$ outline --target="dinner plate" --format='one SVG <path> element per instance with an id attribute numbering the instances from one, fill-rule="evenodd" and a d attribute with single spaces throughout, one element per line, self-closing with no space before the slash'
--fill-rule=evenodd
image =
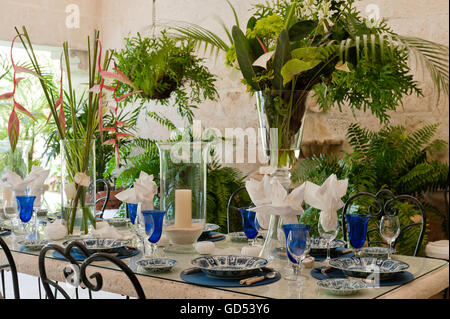
<path id="1" fill-rule="evenodd" d="M 110 253 L 117 252 L 121 248 L 126 246 L 130 244 L 129 240 L 116 239 L 94 238 L 87 238 L 83 239 L 76 239 L 86 246 L 87 249 L 92 252 L 106 252 Z M 67 245 L 74 240 L 70 240 L 63 243 L 64 246 L 68 246 Z"/>
<path id="2" fill-rule="evenodd" d="M 173 267 L 177 264 L 177 260 L 169 258 L 163 257 L 155 257 L 153 258 L 144 258 L 140 260 L 137 261 L 136 264 L 141 267 L 148 271 L 159 273 L 167 272 L 171 271 Z"/>
<path id="3" fill-rule="evenodd" d="M 41 249 L 51 241 L 45 240 L 21 240 L 23 241 L 19 241 L 18 244 L 28 250 L 39 250 Z"/>
<path id="4" fill-rule="evenodd" d="M 326 255 L 327 251 L 327 246 L 326 239 L 321 237 L 313 237 L 312 239 L 311 237 L 310 255 L 315 256 Z M 334 239 L 330 244 L 330 253 L 332 253 L 338 248 L 345 247 L 346 244 L 345 241 L 338 239 Z"/>
<path id="5" fill-rule="evenodd" d="M 109 219 L 104 219 L 104 221 L 107 221 L 109 225 L 116 227 L 122 227 L 127 226 L 129 219 L 127 218 L 107 218 Z"/>
<path id="6" fill-rule="evenodd" d="M 367 257 L 341 257 L 339 258 L 331 259 L 328 264 L 334 268 L 339 269 L 347 276 L 366 278 L 370 275 L 378 275 L 380 280 L 387 280 L 392 278 L 398 273 L 407 270 L 410 265 L 402 261 L 381 258 Z"/>
<path id="7" fill-rule="evenodd" d="M 387 258 L 388 256 L 389 248 L 387 247 L 363 247 L 359 249 L 359 253 L 360 257 L 368 257 L 383 258 Z M 391 249 L 391 254 L 395 252 L 394 249 Z"/>
<path id="8" fill-rule="evenodd" d="M 227 279 L 237 279 L 244 278 L 259 272 L 261 267 L 267 265 L 268 261 L 263 258 L 250 256 L 230 255 L 217 255 L 213 256 L 203 256 L 195 258 L 191 262 L 192 265 L 199 268 L 207 275 L 218 278 Z"/>
<path id="9" fill-rule="evenodd" d="M 362 289 L 367 288 L 367 284 L 360 280 L 349 279 L 343 278 L 331 278 L 329 279 L 319 280 L 316 285 L 323 289 L 327 292 L 334 295 L 344 296 L 351 295 L 358 293 Z"/>

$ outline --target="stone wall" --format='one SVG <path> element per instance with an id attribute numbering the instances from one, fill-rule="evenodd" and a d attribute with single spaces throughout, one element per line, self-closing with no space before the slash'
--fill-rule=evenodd
<path id="1" fill-rule="evenodd" d="M 152 0 L 71 0 L 2 0 L 0 24 L 0 40 L 10 41 L 15 33 L 13 27 L 26 25 L 35 44 L 50 46 L 60 46 L 62 42 L 68 40 L 73 49 L 86 50 L 86 36 L 91 34 L 94 28 L 99 28 L 104 47 L 120 49 L 125 36 L 133 36 L 137 31 L 151 36 L 149 27 L 152 23 Z M 196 112 L 196 118 L 202 121 L 203 127 L 214 127 L 223 131 L 229 127 L 254 128 L 258 126 L 253 98 L 246 93 L 244 87 L 240 84 L 239 73 L 225 67 L 223 54 L 216 57 L 207 57 L 207 64 L 218 77 L 217 86 L 220 96 L 217 102 L 205 101 Z M 381 16 L 387 18 L 395 31 L 401 34 L 416 36 L 448 45 L 449 39 L 449 5 L 447 0 L 424 1 L 420 0 L 363 0 L 357 4 L 364 15 L 367 4 L 374 4 L 379 7 Z M 413 96 L 405 97 L 403 106 L 391 114 L 392 124 L 401 124 L 413 129 L 435 122 L 441 123 L 437 137 L 448 140 L 449 118 L 449 110 L 448 99 L 444 98 L 437 105 L 431 79 L 419 69 L 415 74 L 425 95 L 419 98 Z M 217 20 L 218 16 L 229 26 L 233 25 L 234 17 L 225 0 L 156 0 L 156 14 L 158 25 L 174 21 L 187 21 L 201 25 L 225 36 Z M 373 129 L 381 127 L 376 118 L 367 113 L 357 112 L 355 118 L 347 108 L 341 113 L 336 108 L 326 113 L 319 112 L 311 100 L 304 133 L 304 144 L 325 140 L 343 140 L 348 124 L 357 121 L 363 126 Z M 139 121 L 138 134 L 145 137 L 160 138 L 168 136 L 168 132 L 155 122 L 142 117 Z M 80 29 L 70 29 L 66 27 L 66 9 L 68 4 L 78 4 L 80 11 Z M 243 0 L 231 0 L 243 24 L 250 15 L 251 4 L 259 1 Z M 154 107 L 157 111 L 162 112 L 181 126 L 185 124 L 177 116 L 175 110 L 170 107 Z M 239 168 L 247 173 L 257 168 L 259 164 L 238 164 Z M 448 162 L 448 150 L 439 158 Z M 339 151 L 335 146 L 332 151 Z"/>

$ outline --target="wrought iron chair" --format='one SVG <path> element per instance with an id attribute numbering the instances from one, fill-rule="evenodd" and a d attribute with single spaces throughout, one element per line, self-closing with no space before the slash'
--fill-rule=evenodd
<path id="1" fill-rule="evenodd" d="M 345 216 L 348 212 L 352 204 L 358 199 L 365 197 L 373 200 L 371 205 L 368 206 L 368 214 L 377 219 L 380 220 L 383 215 L 390 213 L 398 214 L 398 209 L 393 207 L 393 203 L 405 201 L 409 202 L 415 205 L 420 213 L 421 221 L 410 223 L 401 227 L 400 233 L 393 245 L 393 248 L 401 239 L 406 230 L 412 227 L 419 227 L 420 229 L 419 233 L 413 254 L 413 256 L 417 256 L 418 253 L 423 240 L 426 222 L 424 210 L 422 205 L 415 197 L 408 195 L 401 195 L 395 196 L 389 189 L 383 189 L 374 194 L 364 192 L 358 193 L 350 197 L 346 202 L 343 209 L 342 218 L 343 236 L 345 241 L 347 242 L 346 220 Z M 384 244 L 383 242 L 370 240 L 370 235 L 375 232 L 379 232 L 379 228 L 372 228 L 367 231 L 367 243 L 369 246 L 374 245 Z"/>
<path id="2" fill-rule="evenodd" d="M 242 186 L 237 189 L 231 194 L 227 204 L 227 233 L 230 233 L 230 225 L 233 224 L 233 220 L 230 218 L 233 218 L 231 214 L 232 212 L 236 213 L 234 215 L 236 219 L 234 222 L 239 223 L 241 222 L 241 215 L 239 211 L 240 206 L 241 207 L 248 206 L 252 206 L 253 205 L 249 197 L 249 201 L 245 201 L 245 204 L 241 203 L 235 203 L 236 199 L 239 199 L 239 197 L 245 195 L 246 193 L 248 197 L 248 194 L 245 186 Z M 242 197 L 240 199 L 244 200 Z"/>
<path id="3" fill-rule="evenodd" d="M 98 179 L 97 178 L 96 183 L 102 183 L 105 185 L 106 195 L 103 197 L 96 199 L 95 203 L 97 204 L 103 200 L 104 200 L 104 202 L 102 206 L 101 212 L 99 216 L 101 218 L 103 218 L 103 215 L 110 197 L 111 187 L 109 183 L 104 179 Z"/>
<path id="4" fill-rule="evenodd" d="M 76 298 L 78 299 L 78 286 L 88 289 L 90 298 L 92 298 L 91 291 L 100 291 L 103 285 L 103 279 L 100 273 L 96 272 L 88 277 L 86 274 L 86 270 L 89 265 L 96 261 L 109 261 L 120 268 L 124 272 L 131 282 L 137 294 L 139 299 L 145 299 L 145 294 L 136 276 L 130 268 L 119 259 L 107 253 L 100 252 L 91 254 L 81 242 L 73 241 L 64 248 L 58 245 L 52 244 L 48 244 L 41 250 L 38 263 L 39 267 L 39 272 L 43 287 L 49 299 L 56 299 L 57 292 L 60 292 L 65 299 L 70 299 L 69 294 L 61 286 L 57 281 L 53 281 L 48 278 L 45 266 L 46 259 L 45 256 L 47 252 L 53 250 L 58 252 L 68 260 L 71 264 L 63 269 L 64 278 L 75 287 Z M 86 259 L 81 262 L 76 261 L 70 253 L 75 248 L 81 250 Z M 51 288 L 55 289 L 54 293 Z M 91 282 L 92 278 L 95 282 Z"/>
<path id="5" fill-rule="evenodd" d="M 0 265 L 2 284 L 3 298 L 6 298 L 5 280 L 4 273 L 5 270 L 10 270 L 11 272 L 13 288 L 14 296 L 15 299 L 20 299 L 20 294 L 18 280 L 17 270 L 15 262 L 10 250 L 8 246 L 2 238 L 0 236 L 0 247 L 2 248 L 3 252 L 5 255 L 7 260 L 7 264 Z"/>

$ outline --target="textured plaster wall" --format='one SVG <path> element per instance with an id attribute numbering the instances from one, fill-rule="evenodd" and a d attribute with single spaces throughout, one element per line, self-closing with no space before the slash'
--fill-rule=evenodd
<path id="1" fill-rule="evenodd" d="M 79 50 L 86 50 L 86 36 L 91 34 L 95 27 L 100 29 L 104 47 L 120 49 L 123 43 L 123 37 L 133 35 L 137 32 L 150 35 L 149 27 L 152 22 L 152 0 L 1 0 L 0 13 L 0 40 L 10 41 L 15 33 L 13 27 L 26 24 L 34 43 L 49 46 L 60 46 L 62 42 L 68 40 L 73 48 Z M 218 77 L 217 86 L 220 96 L 217 102 L 204 101 L 196 112 L 196 118 L 202 121 L 202 126 L 219 128 L 223 132 L 227 127 L 256 128 L 258 124 L 253 99 L 240 83 L 239 74 L 223 66 L 224 57 L 220 55 L 217 59 L 207 58 L 207 64 Z M 391 26 L 400 34 L 420 37 L 447 45 L 449 41 L 449 4 L 447 0 L 424 1 L 420 0 L 363 0 L 358 5 L 364 15 L 367 4 L 374 4 L 379 7 L 381 16 L 388 19 Z M 449 141 L 448 132 L 449 108 L 447 99 L 442 99 L 438 105 L 430 78 L 420 70 L 414 73 L 424 93 L 424 97 L 405 97 L 403 106 L 391 114 L 392 124 L 402 124 L 414 130 L 428 123 L 441 122 L 438 137 Z M 224 35 L 216 18 L 220 16 L 230 27 L 234 22 L 233 14 L 224 0 L 157 0 L 156 9 L 157 20 L 159 24 L 180 20 L 198 24 Z M 343 139 L 349 123 L 356 121 L 371 129 L 376 129 L 381 126 L 373 115 L 357 112 L 356 120 L 347 108 L 341 114 L 336 108 L 326 113 L 318 112 L 312 100 L 304 132 L 304 141 L 321 140 L 325 138 Z M 168 137 L 168 133 L 155 122 L 142 117 L 139 121 L 138 133 L 142 136 L 156 138 Z M 69 29 L 65 27 L 66 5 L 74 3 L 80 7 L 80 29 Z M 242 24 L 248 20 L 251 4 L 258 1 L 242 0 L 231 0 L 237 11 Z M 172 107 L 153 107 L 158 111 L 167 115 L 181 126 L 185 125 L 177 116 Z M 254 170 L 258 164 L 238 164 L 239 168 L 246 172 Z M 448 161 L 448 150 L 441 156 L 442 160 Z"/>

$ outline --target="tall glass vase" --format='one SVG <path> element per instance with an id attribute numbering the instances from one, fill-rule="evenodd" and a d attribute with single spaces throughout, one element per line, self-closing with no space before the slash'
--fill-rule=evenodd
<path id="1" fill-rule="evenodd" d="M 171 241 L 167 251 L 182 253 L 189 253 L 194 252 L 194 246 L 204 229 L 206 218 L 206 202 L 207 192 L 206 187 L 208 144 L 200 142 L 176 142 L 172 143 L 158 143 L 158 147 L 160 152 L 160 186 L 161 210 L 165 211 L 164 224 L 163 231 Z"/>
<path id="2" fill-rule="evenodd" d="M 272 178 L 279 181 L 282 186 L 289 192 L 291 186 L 290 171 L 297 161 L 299 159 L 305 118 L 306 114 L 306 101 L 309 91 L 307 90 L 265 90 L 256 93 L 256 104 L 258 115 L 261 142 L 264 153 L 273 171 Z M 285 237 L 282 229 L 283 221 L 280 215 L 271 215 L 267 235 L 260 256 L 276 262 L 287 260 L 286 253 Z"/>
<path id="3" fill-rule="evenodd" d="M 88 141 L 79 139 L 66 139 L 60 141 L 61 171 L 61 202 L 63 219 L 65 220 L 69 235 L 84 235 L 88 234 L 90 229 L 95 226 L 95 218 L 96 212 L 95 208 L 96 192 L 95 151 L 95 140 Z"/>

